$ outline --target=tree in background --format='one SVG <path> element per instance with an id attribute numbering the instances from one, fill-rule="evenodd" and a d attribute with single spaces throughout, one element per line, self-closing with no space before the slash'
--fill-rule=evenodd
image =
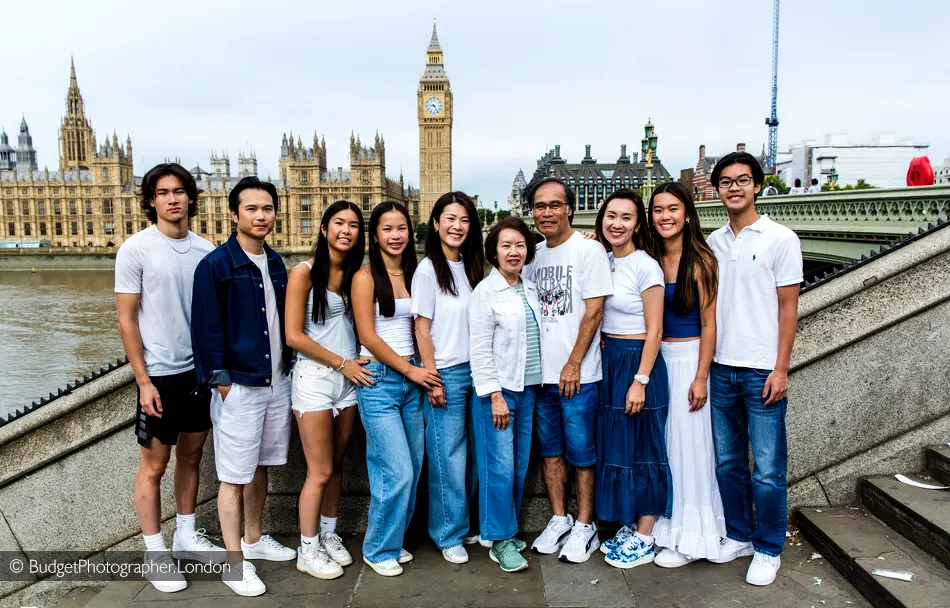
<path id="1" fill-rule="evenodd" d="M 486 228 L 491 226 L 494 222 L 495 218 L 495 212 L 489 209 L 479 208 L 478 213 L 479 220 L 482 226 Z"/>
<path id="2" fill-rule="evenodd" d="M 427 236 L 428 230 L 428 222 L 419 222 L 416 227 L 415 236 L 417 242 L 423 242 Z"/>
<path id="3" fill-rule="evenodd" d="M 789 188 L 779 175 L 769 175 L 765 177 L 764 182 L 763 189 L 766 187 L 771 186 L 775 187 L 779 194 L 783 195 L 788 193 Z"/>
<path id="4" fill-rule="evenodd" d="M 876 188 L 875 186 L 868 184 L 863 178 L 859 178 L 854 185 L 849 184 L 844 186 L 842 189 L 845 190 L 855 190 L 872 189 Z"/>
<path id="5" fill-rule="evenodd" d="M 511 212 L 507 210 L 500 210 L 495 213 L 495 218 L 498 222 L 510 216 Z"/>

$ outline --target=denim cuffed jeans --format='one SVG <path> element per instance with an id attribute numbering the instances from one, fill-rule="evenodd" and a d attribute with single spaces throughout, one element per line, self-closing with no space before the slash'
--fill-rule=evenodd
<path id="1" fill-rule="evenodd" d="M 359 386 L 356 391 L 361 420 L 366 432 L 366 460 L 371 496 L 367 528 L 363 545 L 363 554 L 370 562 L 377 563 L 398 557 L 403 544 L 405 532 L 414 511 L 417 487 L 421 472 L 424 448 L 423 392 L 421 387 L 384 364 L 375 360 L 367 363 L 363 368 L 375 374 L 375 383 L 370 387 Z"/>
<path id="2" fill-rule="evenodd" d="M 787 448 L 786 425 L 787 398 L 767 406 L 762 395 L 770 370 L 736 367 L 712 363 L 710 377 L 710 395 L 712 426 L 717 462 L 716 472 L 723 504 L 727 536 L 741 542 L 751 541 L 755 550 L 773 557 L 781 553 L 785 542 L 787 525 Z M 755 467 L 754 474 L 750 474 L 748 455 L 750 441 Z M 753 513 L 753 500 L 755 505 L 755 517 Z"/>
<path id="3" fill-rule="evenodd" d="M 469 527 L 468 492 L 466 474 L 468 457 L 467 422 L 474 392 L 470 366 L 467 362 L 438 370 L 445 390 L 446 407 L 434 407 L 429 403 L 428 392 L 424 390 L 425 446 L 428 459 L 429 535 L 440 549 L 447 549 L 461 545 Z"/>
<path id="4" fill-rule="evenodd" d="M 536 396 L 536 386 L 527 386 L 522 392 L 514 392 L 506 389 L 501 391 L 510 411 L 509 424 L 505 430 L 499 430 L 494 427 L 490 397 L 477 398 L 474 407 L 475 437 L 479 486 L 479 505 L 481 539 L 495 541 L 506 540 L 517 535 L 519 516 L 531 449 L 533 416 Z"/>

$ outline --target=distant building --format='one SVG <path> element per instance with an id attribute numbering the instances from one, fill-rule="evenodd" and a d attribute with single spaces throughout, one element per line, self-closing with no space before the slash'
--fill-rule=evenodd
<path id="1" fill-rule="evenodd" d="M 9 170 L 14 170 L 16 166 L 16 158 L 15 149 L 10 145 L 8 136 L 4 129 L 0 131 L 0 171 Z"/>
<path id="2" fill-rule="evenodd" d="M 707 156 L 705 145 L 700 145 L 699 150 L 699 158 L 693 174 L 693 191 L 695 200 L 707 200 L 716 198 L 715 185 L 711 183 L 711 177 L 712 171 L 721 156 Z M 756 157 L 765 174 L 771 174 L 768 164 L 768 159 L 763 145 L 760 155 Z M 736 152 L 746 152 L 746 144 L 741 142 L 736 145 Z"/>
<path id="3" fill-rule="evenodd" d="M 797 178 L 807 185 L 814 178 L 825 184 L 833 166 L 838 176 L 837 183 L 841 185 L 854 184 L 860 179 L 873 186 L 889 188 L 906 186 L 906 174 L 911 158 L 927 155 L 929 144 L 914 142 L 911 138 L 900 139 L 891 133 L 880 133 L 873 136 L 870 144 L 856 144 L 851 142 L 846 134 L 830 134 L 825 136 L 823 145 L 809 139 L 790 147 L 791 162 L 782 164 L 778 171 L 784 182 L 789 185 Z"/>
<path id="4" fill-rule="evenodd" d="M 38 170 L 36 151 L 33 146 L 32 139 L 25 117 L 21 119 L 18 136 L 18 144 L 16 150 L 16 170 L 22 172 Z"/>
<path id="5" fill-rule="evenodd" d="M 943 162 L 942 166 L 935 167 L 935 184 L 950 184 L 950 157 L 947 157 Z M 1 144 L 0 148 L 2 148 Z"/>
<path id="6" fill-rule="evenodd" d="M 507 200 L 507 208 L 513 215 L 520 216 L 522 212 L 521 205 L 524 190 L 527 184 L 523 171 L 519 170 L 513 181 L 511 190 Z"/>

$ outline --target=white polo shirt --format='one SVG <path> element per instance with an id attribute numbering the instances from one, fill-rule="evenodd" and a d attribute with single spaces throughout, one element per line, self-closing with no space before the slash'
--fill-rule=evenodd
<path id="1" fill-rule="evenodd" d="M 762 215 L 758 220 L 735 235 L 729 224 L 713 232 L 708 238 L 708 243 L 719 263 L 719 283 L 717 307 L 717 342 L 714 360 L 718 363 L 731 366 L 769 370 L 774 368 L 778 353 L 779 307 L 777 287 L 799 284 L 803 279 L 803 265 L 799 238 L 793 231 Z"/>

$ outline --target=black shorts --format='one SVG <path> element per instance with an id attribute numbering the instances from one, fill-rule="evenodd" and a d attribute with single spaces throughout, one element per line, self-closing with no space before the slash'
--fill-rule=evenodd
<path id="1" fill-rule="evenodd" d="M 149 447 L 151 438 L 155 437 L 164 445 L 176 445 L 179 433 L 191 433 L 206 432 L 212 428 L 210 413 L 211 391 L 196 391 L 197 383 L 197 374 L 194 369 L 182 373 L 166 376 L 150 376 L 150 380 L 159 392 L 162 406 L 162 418 L 149 416 L 142 410 L 140 390 L 137 394 L 136 438 L 143 447 Z"/>

